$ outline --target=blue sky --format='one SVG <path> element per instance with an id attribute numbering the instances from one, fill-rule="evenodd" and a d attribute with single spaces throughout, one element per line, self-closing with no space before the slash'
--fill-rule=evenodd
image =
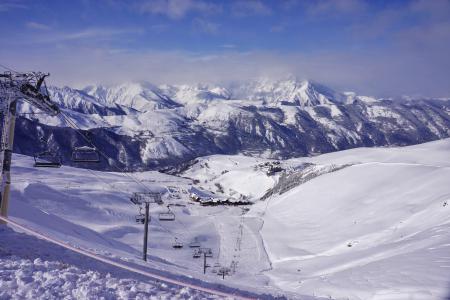
<path id="1" fill-rule="evenodd" d="M 302 79 L 312 79 L 342 90 L 355 90 L 361 93 L 381 96 L 405 94 L 439 96 L 450 96 L 450 0 L 388 0 L 384 1 L 342 0 L 284 0 L 274 1 L 252 0 L 218 1 L 198 0 L 103 0 L 57 1 L 0 0 L 0 63 L 22 70 L 51 71 L 53 84 L 79 86 L 100 83 L 114 83 L 135 80 L 146 80 L 156 83 L 224 82 L 264 76 L 282 78 L 292 74 Z"/>

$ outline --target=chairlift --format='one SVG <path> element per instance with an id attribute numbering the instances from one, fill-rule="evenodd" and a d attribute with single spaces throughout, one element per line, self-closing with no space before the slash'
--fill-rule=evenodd
<path id="1" fill-rule="evenodd" d="M 96 163 L 100 162 L 100 157 L 97 149 L 93 147 L 86 146 L 82 146 L 80 147 L 74 147 L 73 151 L 72 152 L 72 160 L 73 162 L 82 163 Z"/>
<path id="2" fill-rule="evenodd" d="M 131 202 L 136 205 L 141 205 L 145 203 L 156 203 L 160 205 L 164 204 L 163 203 L 160 193 L 150 192 L 133 192 L 133 193 L 130 199 Z"/>
<path id="3" fill-rule="evenodd" d="M 221 267 L 220 269 L 219 267 L 219 271 L 218 269 L 217 275 L 222 276 L 226 275 L 230 275 L 230 270 L 231 272 L 230 268 L 226 267 Z"/>
<path id="4" fill-rule="evenodd" d="M 213 254 L 211 248 L 200 248 L 199 251 L 201 254 L 205 254 L 205 256 L 211 258 L 209 257 L 213 257 Z"/>
<path id="5" fill-rule="evenodd" d="M 175 240 L 172 246 L 172 247 L 176 249 L 180 249 L 183 248 L 183 243 L 177 240 L 179 239 L 175 238 Z"/>
<path id="6" fill-rule="evenodd" d="M 49 152 L 50 151 L 46 151 L 34 155 L 34 159 L 35 163 L 34 162 L 34 167 L 50 167 L 57 168 L 61 167 L 61 158 L 53 153 Z"/>
<path id="7" fill-rule="evenodd" d="M 201 245 L 197 238 L 195 238 L 191 243 L 190 241 L 189 247 L 192 248 L 199 248 Z"/>
<path id="8" fill-rule="evenodd" d="M 140 215 L 136 215 L 135 218 L 136 223 L 144 224 L 145 222 L 145 215 L 143 214 L 138 214 Z"/>
<path id="9" fill-rule="evenodd" d="M 219 269 L 221 266 L 219 262 L 217 262 L 213 265 L 212 272 L 213 273 L 217 273 Z"/>
<path id="10" fill-rule="evenodd" d="M 193 258 L 200 258 L 201 256 L 201 251 L 200 253 L 199 249 L 195 249 L 195 251 L 193 253 Z"/>
<path id="11" fill-rule="evenodd" d="M 175 214 L 173 212 L 172 213 L 168 207 L 168 211 L 167 212 L 159 213 L 158 218 L 161 221 L 174 221 L 175 219 Z"/>

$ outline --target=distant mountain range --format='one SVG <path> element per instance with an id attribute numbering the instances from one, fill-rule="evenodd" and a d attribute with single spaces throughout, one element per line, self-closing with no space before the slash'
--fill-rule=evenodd
<path id="1" fill-rule="evenodd" d="M 338 92 L 317 83 L 289 78 L 284 80 L 259 79 L 247 82 L 237 82 L 224 86 L 200 85 L 165 85 L 157 86 L 147 83 L 128 83 L 110 87 L 100 86 L 90 86 L 80 90 L 67 87 L 53 87 L 49 88 L 53 100 L 59 104 L 63 112 L 75 122 L 100 150 L 114 159 L 104 160 L 99 164 L 81 166 L 99 169 L 111 169 L 115 163 L 128 170 L 141 170 L 161 168 L 186 162 L 197 157 L 212 154 L 243 154 L 276 158 L 286 158 L 317 154 L 357 147 L 398 146 L 413 144 L 450 137 L 450 99 L 379 99 L 357 95 L 351 92 Z M 34 109 L 23 103 L 19 108 L 21 115 L 17 120 L 15 152 L 30 155 L 47 149 L 60 154 L 65 164 L 74 165 L 70 159 L 72 147 L 86 145 L 85 141 L 72 129 L 64 118 L 47 116 L 39 113 L 29 114 Z"/>

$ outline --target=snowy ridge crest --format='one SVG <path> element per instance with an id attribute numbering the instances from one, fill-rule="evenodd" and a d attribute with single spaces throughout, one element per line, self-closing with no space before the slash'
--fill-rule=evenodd
<path id="1" fill-rule="evenodd" d="M 245 82 L 236 82 L 223 86 L 203 84 L 189 85 L 155 85 L 145 82 L 126 83 L 114 86 L 89 86 L 82 90 L 52 87 L 50 91 L 52 97 L 80 128 L 91 131 L 96 143 L 108 149 L 109 153 L 128 168 L 137 169 L 159 168 L 184 162 L 200 156 L 215 154 L 242 154 L 275 158 L 288 158 L 329 152 L 358 147 L 387 146 L 403 146 L 450 137 L 450 99 L 406 99 L 399 101 L 361 96 L 351 92 L 338 92 L 315 82 L 290 77 L 282 80 L 261 79 Z M 18 152 L 29 155 L 48 149 L 63 153 L 70 153 L 73 146 L 83 144 L 65 121 L 43 115 L 23 116 L 18 123 L 19 137 L 34 142 L 30 148 L 14 149 Z M 31 110 L 30 106 L 22 105 L 19 110 L 23 112 Z M 109 164 L 105 162 L 100 168 L 108 168 Z M 69 144 L 65 139 L 70 136 Z M 67 155 L 68 164 L 71 158 Z"/>

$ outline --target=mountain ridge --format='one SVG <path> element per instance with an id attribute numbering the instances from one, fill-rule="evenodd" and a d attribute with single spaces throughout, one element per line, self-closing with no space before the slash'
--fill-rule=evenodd
<path id="1" fill-rule="evenodd" d="M 49 87 L 50 95 L 81 129 L 93 133 L 93 143 L 98 147 L 107 147 L 110 155 L 128 169 L 137 170 L 162 167 L 182 163 L 199 156 L 214 154 L 244 154 L 281 159 L 323 153 L 364 146 L 402 146 L 450 137 L 450 100 L 440 99 L 378 99 L 349 92 L 338 92 L 313 81 L 302 81 L 290 78 L 286 80 L 274 80 L 264 79 L 231 84 L 227 86 L 201 84 L 193 85 L 155 85 L 143 82 L 126 83 L 110 87 L 92 86 L 79 90 L 66 87 Z M 35 142 L 30 147 L 16 146 L 15 151 L 29 155 L 45 149 L 61 153 L 69 165 L 71 148 L 84 142 L 73 133 L 66 121 L 44 115 L 21 115 L 18 124 L 19 136 Z M 95 168 L 107 169 L 112 167 L 111 162 L 104 162 Z M 32 110 L 29 106 L 21 105 L 18 112 L 23 113 Z M 63 140 L 64 134 L 54 134 L 61 131 L 68 131 L 69 140 Z M 38 128 L 39 137 L 30 136 Z"/>

